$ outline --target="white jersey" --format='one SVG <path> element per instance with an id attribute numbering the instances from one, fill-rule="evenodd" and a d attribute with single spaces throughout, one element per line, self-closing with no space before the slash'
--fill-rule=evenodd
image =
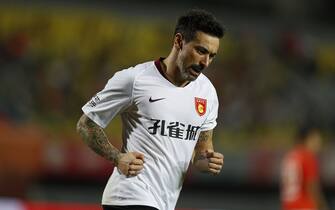
<path id="1" fill-rule="evenodd" d="M 123 152 L 129 152 L 136 151 L 144 154 L 144 168 L 139 175 L 132 177 L 127 177 L 115 169 L 104 190 L 102 201 L 102 205 L 142 205 L 151 206 L 163 210 L 170 210 L 174 209 L 200 132 L 213 129 L 216 125 L 216 121 L 218 109 L 218 101 L 215 89 L 207 77 L 202 74 L 194 81 L 183 87 L 177 87 L 163 77 L 156 62 L 151 61 L 117 72 L 108 82 L 104 89 L 93 97 L 82 109 L 87 116 L 104 129 L 116 114 L 121 113 L 123 125 Z"/>

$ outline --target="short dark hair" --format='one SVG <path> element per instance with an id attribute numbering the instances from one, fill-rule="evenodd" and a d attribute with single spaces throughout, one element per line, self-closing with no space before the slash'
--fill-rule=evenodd
<path id="1" fill-rule="evenodd" d="M 184 15 L 178 18 L 177 25 L 176 24 L 174 35 L 178 33 L 182 34 L 183 37 L 186 42 L 192 41 L 195 37 L 197 31 L 200 31 L 205 33 L 216 37 L 221 38 L 224 36 L 225 29 L 224 28 L 216 19 L 212 14 L 204 10 L 196 9 L 192 9 Z"/>

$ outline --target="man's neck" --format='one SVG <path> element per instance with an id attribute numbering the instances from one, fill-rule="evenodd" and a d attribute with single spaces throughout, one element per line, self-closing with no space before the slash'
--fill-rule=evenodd
<path id="1" fill-rule="evenodd" d="M 171 53 L 169 56 L 160 62 L 162 67 L 163 73 L 168 80 L 173 84 L 178 87 L 184 87 L 190 82 L 181 80 L 180 76 L 178 75 L 180 74 L 179 71 L 178 67 L 176 63 L 176 56 L 173 56 Z"/>

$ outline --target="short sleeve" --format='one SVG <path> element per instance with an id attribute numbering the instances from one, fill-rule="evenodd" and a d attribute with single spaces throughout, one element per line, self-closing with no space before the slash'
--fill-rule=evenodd
<path id="1" fill-rule="evenodd" d="M 201 131 L 205 131 L 214 129 L 216 127 L 217 123 L 218 112 L 218 108 L 219 104 L 217 95 L 215 90 L 214 88 L 214 93 L 211 99 L 211 101 L 209 101 L 211 106 L 210 107 L 208 115 L 205 121 L 201 127 Z"/>
<path id="2" fill-rule="evenodd" d="M 92 120 L 100 126 L 106 128 L 109 123 L 116 115 L 124 110 L 129 107 L 132 101 L 132 95 L 134 79 L 134 72 L 133 68 L 128 68 L 130 69 L 123 70 L 116 73 L 114 75 L 108 82 L 102 91 L 99 92 L 88 102 L 82 107 L 83 112 Z"/>

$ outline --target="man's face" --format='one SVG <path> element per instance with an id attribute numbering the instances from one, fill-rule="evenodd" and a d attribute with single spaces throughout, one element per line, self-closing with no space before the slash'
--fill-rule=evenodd
<path id="1" fill-rule="evenodd" d="M 307 143 L 309 147 L 312 151 L 316 153 L 320 152 L 322 145 L 322 138 L 320 132 L 316 130 L 312 131 L 308 136 L 307 139 Z"/>
<path id="2" fill-rule="evenodd" d="M 183 39 L 180 49 L 177 60 L 177 65 L 179 69 L 180 77 L 182 80 L 189 81 L 194 81 L 200 74 L 203 69 L 209 66 L 213 59 L 216 55 L 219 47 L 219 38 L 209 35 L 203 32 L 197 31 L 195 38 L 187 43 Z"/>

